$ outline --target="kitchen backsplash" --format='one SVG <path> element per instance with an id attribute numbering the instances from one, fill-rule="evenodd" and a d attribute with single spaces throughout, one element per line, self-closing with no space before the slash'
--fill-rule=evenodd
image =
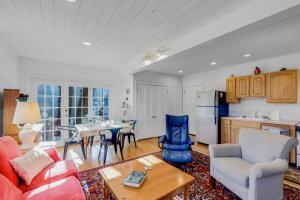
<path id="1" fill-rule="evenodd" d="M 274 112 L 279 111 L 279 118 L 282 120 L 287 120 L 300 121 L 300 104 L 273 104 L 267 103 L 266 104 L 265 99 L 244 99 L 246 100 L 242 100 L 239 104 L 230 104 L 230 116 L 251 116 L 254 112 L 258 112 L 262 115 L 266 115 L 266 116 L 274 114 Z"/>

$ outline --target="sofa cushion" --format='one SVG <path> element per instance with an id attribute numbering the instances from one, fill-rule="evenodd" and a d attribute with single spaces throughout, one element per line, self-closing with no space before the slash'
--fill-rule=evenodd
<path id="1" fill-rule="evenodd" d="M 31 190 L 45 184 L 48 184 L 55 181 L 66 177 L 73 176 L 77 178 L 79 177 L 77 168 L 73 160 L 64 160 L 63 161 L 59 161 L 51 164 L 47 167 L 40 173 L 34 178 L 29 186 L 27 185 L 23 182 L 19 185 L 19 188 L 24 192 Z"/>
<path id="2" fill-rule="evenodd" d="M 249 185 L 249 178 L 250 170 L 253 165 L 253 164 L 247 161 L 234 157 L 223 157 L 221 158 L 214 158 L 212 161 L 213 169 L 216 169 L 230 179 L 231 179 L 235 182 L 244 187 L 248 187 Z"/>
<path id="3" fill-rule="evenodd" d="M 7 178 L 15 185 L 17 186 L 19 183 L 19 178 L 15 171 L 11 165 L 9 161 L 21 155 L 22 154 L 17 143 L 16 142 L 13 138 L 8 136 L 3 136 L 5 137 L 0 138 L 0 173 L 1 173 Z"/>
<path id="4" fill-rule="evenodd" d="M 19 176 L 25 181 L 27 185 L 30 185 L 33 178 L 37 175 L 45 168 L 55 161 L 51 158 L 49 156 L 47 153 L 41 150 L 36 149 L 32 149 L 24 154 L 11 160 L 10 161 L 10 162 Z"/>
<path id="5" fill-rule="evenodd" d="M 58 199 L 69 200 L 84 200 L 85 198 L 84 192 L 78 179 L 73 176 L 69 177 L 67 177 L 63 179 L 58 180 L 49 184 L 44 185 L 24 193 L 21 199 L 24 200 L 32 200 L 51 199 L 55 199 L 60 200 Z"/>
<path id="6" fill-rule="evenodd" d="M 7 179 L 4 175 L 0 174 L 0 199 L 3 200 L 17 200 L 21 198 L 22 194 L 21 190 L 18 189 L 11 181 Z"/>

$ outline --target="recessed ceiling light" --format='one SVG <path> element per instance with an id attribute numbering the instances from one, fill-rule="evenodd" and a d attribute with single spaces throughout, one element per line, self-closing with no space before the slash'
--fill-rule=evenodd
<path id="1" fill-rule="evenodd" d="M 82 43 L 83 45 L 87 46 L 91 46 L 93 45 L 89 42 L 86 42 L 86 41 Z"/>
<path id="2" fill-rule="evenodd" d="M 214 62 L 209 63 L 212 65 L 216 65 L 218 63 Z"/>
<path id="3" fill-rule="evenodd" d="M 67 2 L 71 2 L 72 3 L 77 1 L 75 0 L 66 0 Z"/>
<path id="4" fill-rule="evenodd" d="M 248 53 L 243 55 L 246 59 L 246 57 L 250 57 L 252 55 Z"/>
<path id="5" fill-rule="evenodd" d="M 178 73 L 183 73 L 183 70 L 179 70 Z"/>

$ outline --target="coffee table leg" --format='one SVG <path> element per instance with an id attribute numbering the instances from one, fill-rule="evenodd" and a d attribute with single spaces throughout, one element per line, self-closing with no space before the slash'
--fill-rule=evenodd
<path id="1" fill-rule="evenodd" d="M 106 185 L 105 183 L 104 186 L 104 200 L 109 200 L 109 190 L 107 186 Z"/>
<path id="2" fill-rule="evenodd" d="M 189 184 L 185 186 L 184 189 L 184 200 L 188 200 L 189 198 L 189 196 L 190 184 Z"/>

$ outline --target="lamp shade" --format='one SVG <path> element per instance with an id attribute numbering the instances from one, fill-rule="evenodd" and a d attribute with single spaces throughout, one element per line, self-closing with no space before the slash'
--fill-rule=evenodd
<path id="1" fill-rule="evenodd" d="M 16 110 L 15 111 L 13 120 L 13 124 L 33 124 L 39 122 L 41 119 L 40 111 L 39 109 L 39 105 L 35 102 L 17 102 Z"/>

